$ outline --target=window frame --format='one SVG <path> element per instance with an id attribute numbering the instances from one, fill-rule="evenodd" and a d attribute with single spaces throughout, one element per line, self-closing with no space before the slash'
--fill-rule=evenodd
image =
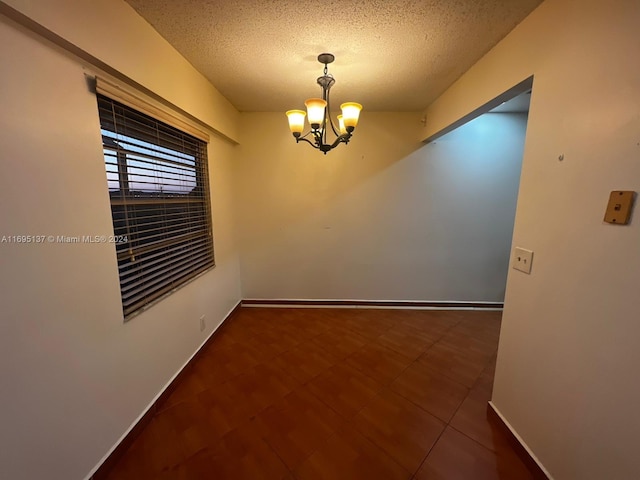
<path id="1" fill-rule="evenodd" d="M 125 322 L 129 320 L 215 267 L 215 259 L 208 156 L 208 135 L 171 114 L 155 107 L 118 88 L 114 96 L 112 84 L 97 81 L 96 96 L 102 138 L 105 175 L 109 191 L 122 309 Z M 153 127 L 158 137 L 156 142 L 142 129 L 138 132 L 135 127 L 118 129 L 115 110 L 111 112 L 112 117 L 108 119 L 105 104 L 117 109 L 121 119 L 130 114 L 149 123 L 144 126 Z M 137 191 L 131 190 L 133 163 L 138 163 L 138 180 L 150 180 Z M 175 142 L 173 136 L 162 137 L 167 132 L 178 134 L 184 143 L 187 138 L 189 147 L 183 152 L 171 142 Z M 136 150 L 148 147 L 135 145 L 135 141 L 154 147 L 136 155 Z M 184 236 L 171 238 L 178 227 L 184 227 L 180 232 Z M 173 188 L 173 192 L 163 191 L 162 187 Z M 131 229 L 129 222 L 136 223 L 135 231 Z M 117 172 L 109 171 L 109 166 L 116 167 Z M 110 188 L 117 181 L 118 190 Z M 144 205 L 138 211 L 133 205 Z M 125 218 L 126 230 L 120 223 Z M 162 241 L 157 242 L 152 237 L 160 237 Z M 115 159 L 115 163 L 109 163 L 109 157 Z M 127 236 L 126 242 L 117 242 Z"/>

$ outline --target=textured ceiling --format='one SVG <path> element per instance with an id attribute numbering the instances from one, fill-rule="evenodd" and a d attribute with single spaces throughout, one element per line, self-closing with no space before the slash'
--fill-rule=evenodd
<path id="1" fill-rule="evenodd" d="M 332 91 L 332 105 L 347 101 L 361 102 L 368 111 L 421 111 L 532 11 L 542 0 L 349 0 L 313 2 L 286 0 L 127 0 L 148 22 L 203 74 L 239 111 L 280 111 L 302 107 L 305 99 L 319 94 L 316 78 L 322 74 L 323 65 L 317 62 L 317 55 L 323 52 L 333 53 L 337 59 L 328 69 L 337 81 Z"/>

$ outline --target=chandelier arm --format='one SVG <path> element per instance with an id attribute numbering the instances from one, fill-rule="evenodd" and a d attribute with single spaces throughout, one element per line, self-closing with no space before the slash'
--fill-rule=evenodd
<path id="1" fill-rule="evenodd" d="M 326 141 L 327 131 L 326 125 L 327 123 L 327 116 L 328 106 L 326 110 L 325 108 L 325 114 L 321 128 L 319 132 L 318 139 L 320 145 L 324 145 Z"/>
<path id="2" fill-rule="evenodd" d="M 352 135 L 349 133 L 345 133 L 347 134 L 340 135 L 330 147 L 329 149 L 332 149 L 336 147 L 341 143 L 343 143 L 347 144 L 349 141 Z"/>
<path id="3" fill-rule="evenodd" d="M 317 149 L 321 148 L 319 146 L 307 139 L 303 137 L 299 137 L 295 139 L 298 144 L 301 141 L 303 141 L 311 145 L 313 148 Z M 311 133 L 310 131 L 309 133 Z M 306 138 L 306 135 L 305 136 Z"/>
<path id="4" fill-rule="evenodd" d="M 322 92 L 322 98 L 326 103 L 323 120 L 320 130 L 319 134 L 318 145 L 325 145 L 326 139 L 326 126 L 328 113 L 330 108 L 328 95 L 329 93 L 329 89 L 328 84 L 322 83 L 321 84 L 320 79 L 318 79 L 318 83 L 320 84 Z M 326 79 L 327 75 L 327 65 L 325 64 L 324 78 Z"/>
<path id="5" fill-rule="evenodd" d="M 334 124 L 333 123 L 331 115 L 330 107 L 329 94 L 329 88 L 326 93 L 327 108 L 327 112 L 326 116 L 328 117 L 329 121 L 329 123 L 333 132 L 336 137 L 339 137 L 340 135 L 336 129 Z"/>
<path id="6" fill-rule="evenodd" d="M 305 137 L 306 137 L 313 133 L 313 130 L 309 130 L 307 133 L 300 137 L 297 138 L 301 139 L 305 139 Z"/>
<path id="7" fill-rule="evenodd" d="M 336 137 L 340 136 L 340 134 L 336 129 L 331 118 L 332 117 L 329 117 L 329 121 L 331 126 L 331 128 L 333 132 Z"/>

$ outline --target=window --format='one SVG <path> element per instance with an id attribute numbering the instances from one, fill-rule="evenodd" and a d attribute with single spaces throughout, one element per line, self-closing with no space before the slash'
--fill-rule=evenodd
<path id="1" fill-rule="evenodd" d="M 206 143 L 201 140 L 105 96 L 97 95 L 107 180 L 110 198 L 123 309 L 126 318 L 214 265 L 212 226 L 209 204 Z"/>

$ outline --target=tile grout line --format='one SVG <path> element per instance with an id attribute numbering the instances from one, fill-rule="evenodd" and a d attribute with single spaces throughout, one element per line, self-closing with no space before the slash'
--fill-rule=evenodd
<path id="1" fill-rule="evenodd" d="M 451 416 L 448 421 L 444 422 L 444 426 L 438 437 L 429 449 L 420 464 L 412 475 L 411 480 L 414 480 L 416 476 L 442 437 L 448 427 L 455 428 L 451 426 L 451 422 L 464 402 L 470 394 L 472 388 L 465 385 L 461 384 L 447 375 L 442 374 L 447 378 L 467 388 L 467 393 L 461 401 L 454 412 Z M 447 329 L 440 337 L 439 339 L 432 344 L 430 348 L 439 342 L 451 331 L 461 323 L 460 319 L 456 324 Z M 474 386 L 480 376 L 488 366 L 488 363 L 483 369 L 478 377 L 474 382 Z M 422 356 L 422 355 L 413 362 L 418 362 Z M 423 354 L 427 352 L 428 348 Z M 418 405 L 419 408 L 422 408 Z"/>
<path id="2" fill-rule="evenodd" d="M 457 432 L 463 435 L 482 447 L 488 450 L 486 446 L 482 445 L 481 443 L 470 437 L 456 428 L 451 423 L 460 409 L 462 405 L 467 399 L 471 393 L 472 389 L 478 384 L 480 378 L 484 372 L 488 369 L 492 359 L 497 355 L 494 353 L 484 367 L 474 382 L 472 387 L 467 387 L 468 389 L 467 395 L 464 397 L 449 420 L 438 437 L 438 438 L 431 447 L 418 468 L 412 477 L 412 480 L 414 479 L 418 472 L 422 467 L 446 430 L 447 428 L 451 428 Z"/>
<path id="3" fill-rule="evenodd" d="M 433 452 L 434 448 L 442 438 L 445 431 L 449 427 L 485 449 L 492 450 L 453 426 L 452 422 L 471 393 L 479 384 L 480 378 L 492 367 L 491 363 L 495 360 L 496 352 L 491 355 L 478 375 L 469 387 L 440 372 L 434 372 L 466 389 L 466 393 L 448 420 L 444 421 L 402 394 L 395 391 L 391 385 L 411 367 L 419 363 L 423 363 L 422 359 L 427 357 L 427 353 L 463 323 L 463 319 L 457 319 L 454 323 L 443 328 L 440 334 L 422 350 L 416 358 L 412 360 L 397 373 L 384 382 L 376 379 L 368 373 L 345 363 L 360 350 L 369 346 L 375 346 L 398 355 L 404 354 L 378 342 L 380 338 L 392 329 L 402 325 L 413 327 L 409 324 L 394 323 L 380 331 L 374 338 L 359 335 L 358 331 L 351 326 L 342 326 L 350 332 L 340 332 L 340 324 L 332 322 L 322 333 L 312 333 L 308 338 L 305 334 L 304 340 L 294 336 L 295 343 L 284 350 L 273 355 L 270 348 L 278 342 L 265 342 L 265 351 L 246 341 L 260 338 L 260 331 L 263 327 L 258 322 L 252 326 L 259 329 L 250 331 L 250 336 L 238 341 L 230 332 L 230 340 L 240 345 L 259 360 L 257 364 L 242 370 L 221 382 L 206 386 L 203 390 L 214 389 L 218 386 L 231 382 L 261 366 L 269 366 L 279 357 L 330 332 L 347 335 L 352 333 L 362 338 L 364 344 L 310 378 L 304 382 L 277 365 L 278 375 L 282 374 L 295 386 L 282 395 L 277 395 L 264 406 L 242 423 L 250 422 L 269 408 L 279 403 L 288 395 L 302 388 L 316 400 L 333 412 L 341 420 L 340 425 L 336 430 L 331 429 L 332 433 L 323 438 L 322 445 L 338 434 L 340 427 L 347 426 L 376 448 L 380 450 L 396 465 L 409 474 L 411 479 L 415 479 L 418 473 Z M 371 437 L 357 427 L 355 420 L 360 413 L 371 405 L 385 390 L 391 392 L 442 423 L 442 429 L 427 451 L 414 472 L 408 470 Z M 307 387 L 309 383 L 327 371 L 340 366 L 346 367 L 371 380 L 377 385 L 372 394 L 357 411 L 348 417 L 339 412 Z M 260 430 L 255 430 L 257 437 L 264 442 L 293 478 L 299 478 L 275 449 L 269 440 Z M 298 467 L 322 448 L 317 446 L 308 454 L 297 460 Z M 188 401 L 184 399 L 157 412 L 154 417 L 175 406 Z M 274 328 L 268 333 L 271 339 L 271 332 L 277 334 L 280 329 Z M 202 448 L 189 457 L 195 456 Z M 287 324 L 287 329 L 295 326 Z"/>
<path id="4" fill-rule="evenodd" d="M 357 428 L 352 422 L 355 417 L 363 410 L 370 405 L 373 399 L 359 410 L 348 422 L 355 429 L 393 460 L 397 464 L 411 475 L 410 479 L 414 479 L 416 474 L 420 469 L 446 429 L 460 407 L 470 392 L 470 388 L 463 385 L 468 390 L 467 395 L 461 402 L 452 416 L 449 422 L 444 422 L 444 427 L 414 472 L 408 472 L 403 466 L 399 464 L 393 456 L 386 451 L 383 447 L 379 445 L 371 438 Z M 460 320 L 448 328 L 442 333 L 438 339 L 433 342 L 415 359 L 411 362 L 397 375 L 386 385 L 383 386 L 410 403 L 429 415 L 441 421 L 439 417 L 435 415 L 391 388 L 391 384 L 409 368 L 413 365 L 418 362 L 421 357 L 434 345 L 440 341 L 445 335 L 459 324 Z M 378 396 L 381 390 L 375 395 Z M 397 353 L 394 349 L 389 349 Z"/>
<path id="5" fill-rule="evenodd" d="M 368 407 L 384 388 L 388 388 L 388 386 L 355 368 L 354 370 L 379 384 L 381 386 L 375 393 L 360 409 L 355 412 L 351 418 L 345 418 L 344 415 L 337 411 L 330 405 L 320 398 L 312 391 L 308 392 L 315 398 L 337 414 L 345 423 L 347 425 L 355 430 L 360 435 L 379 449 L 393 462 L 401 469 L 411 474 L 404 466 L 399 464 L 396 459 L 367 435 L 359 430 L 353 421 L 361 411 Z M 388 328 L 375 339 L 373 340 L 369 340 L 361 347 L 359 349 L 372 344 L 387 331 L 394 326 Z M 354 354 L 356 352 L 352 352 L 351 354 L 340 360 L 344 361 Z M 338 434 L 338 432 L 334 432 L 327 440 Z M 318 450 L 313 451 L 304 459 L 308 458 Z M 314 378 L 322 374 L 320 373 Z M 294 473 L 294 478 L 297 478 Z M 413 363 L 412 361 L 409 365 Z"/>
<path id="6" fill-rule="evenodd" d="M 273 447 L 270 443 L 267 438 L 266 438 L 261 435 L 259 435 L 262 440 L 272 452 L 280 461 L 285 468 L 291 475 L 294 479 L 295 478 L 295 474 L 284 460 Z"/>
<path id="7" fill-rule="evenodd" d="M 429 449 L 417 468 L 411 477 L 411 480 L 415 479 L 415 477 L 422 467 L 437 444 L 444 433 L 448 425 L 448 422 L 444 427 L 440 433 L 437 438 Z"/>

